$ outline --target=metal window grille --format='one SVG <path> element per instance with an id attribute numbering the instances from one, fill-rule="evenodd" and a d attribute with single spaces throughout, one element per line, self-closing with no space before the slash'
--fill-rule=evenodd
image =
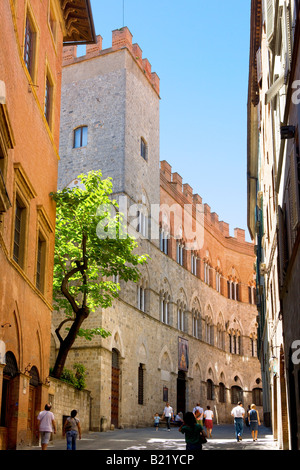
<path id="1" fill-rule="evenodd" d="M 144 403 L 144 371 L 143 364 L 141 364 L 139 365 L 138 374 L 138 404 L 143 405 Z"/>

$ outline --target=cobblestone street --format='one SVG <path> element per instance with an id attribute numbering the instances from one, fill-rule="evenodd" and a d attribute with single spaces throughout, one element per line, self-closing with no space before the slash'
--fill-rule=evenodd
<path id="1" fill-rule="evenodd" d="M 184 436 L 180 434 L 177 428 L 172 428 L 169 433 L 166 428 L 162 428 L 157 432 L 152 428 L 143 428 L 141 429 L 129 429 L 110 431 L 103 433 L 92 433 L 83 435 L 82 439 L 77 441 L 77 450 L 92 450 L 115 451 L 121 450 L 130 451 L 141 451 L 145 450 L 156 451 L 185 451 L 185 445 Z M 233 425 L 215 425 L 213 431 L 213 437 L 203 446 L 203 450 L 278 450 L 277 442 L 273 440 L 273 436 L 270 429 L 262 426 L 259 428 L 258 442 L 253 442 L 250 432 L 248 428 L 244 429 L 243 441 L 237 443 L 235 440 Z M 65 440 L 54 437 L 54 441 L 49 445 L 48 450 L 66 450 L 66 445 Z M 39 450 L 39 446 L 32 449 Z"/>

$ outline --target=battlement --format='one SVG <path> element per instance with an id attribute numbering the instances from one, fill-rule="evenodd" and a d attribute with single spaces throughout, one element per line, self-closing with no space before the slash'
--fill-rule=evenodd
<path id="1" fill-rule="evenodd" d="M 195 210 L 197 205 L 201 205 L 203 208 L 205 220 L 212 226 L 216 228 L 224 237 L 233 239 L 241 243 L 247 243 L 245 240 L 245 230 L 240 228 L 235 228 L 233 237 L 230 236 L 229 229 L 229 224 L 223 221 L 219 221 L 219 215 L 215 212 L 211 212 L 211 207 L 206 203 L 203 204 L 202 199 L 199 195 L 193 193 L 193 188 L 187 183 L 183 184 L 183 178 L 176 172 L 172 172 L 172 166 L 165 160 L 160 162 L 161 181 L 174 193 L 174 199 L 178 198 L 181 204 L 192 204 Z"/>
<path id="2" fill-rule="evenodd" d="M 97 44 L 90 44 L 86 46 L 86 54 L 77 58 L 77 45 L 63 47 L 63 66 L 67 66 L 117 51 L 125 48 L 129 51 L 136 63 L 149 81 L 155 91 L 159 96 L 160 90 L 160 80 L 157 74 L 151 70 L 152 68 L 148 59 L 142 57 L 142 50 L 137 43 L 133 44 L 132 40 L 133 36 L 127 26 L 122 28 L 112 31 L 112 47 L 107 49 L 102 50 L 103 39 L 99 34 L 97 37 Z"/>

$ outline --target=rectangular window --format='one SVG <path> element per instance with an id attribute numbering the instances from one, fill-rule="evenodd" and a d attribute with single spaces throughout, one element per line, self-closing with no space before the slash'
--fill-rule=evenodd
<path id="1" fill-rule="evenodd" d="M 141 364 L 139 365 L 138 374 L 138 404 L 143 405 L 144 403 L 144 368 L 143 364 Z"/>
<path id="2" fill-rule="evenodd" d="M 24 43 L 24 58 L 25 64 L 30 75 L 33 80 L 34 71 L 35 51 L 35 32 L 31 21 L 29 17 L 27 15 L 26 22 L 25 32 Z"/>
<path id="3" fill-rule="evenodd" d="M 144 139 L 142 137 L 141 140 L 141 155 L 143 159 L 144 157 L 144 160 L 147 160 L 147 145 Z"/>
<path id="4" fill-rule="evenodd" d="M 45 93 L 45 105 L 44 114 L 49 126 L 51 127 L 52 104 L 53 100 L 53 87 L 48 76 L 47 76 L 46 80 Z"/>
<path id="5" fill-rule="evenodd" d="M 45 268 L 46 245 L 46 243 L 41 234 L 39 233 L 38 239 L 37 252 L 36 276 L 36 285 L 37 289 L 41 291 L 42 293 L 44 292 Z"/>
<path id="6" fill-rule="evenodd" d="M 74 130 L 74 148 L 78 148 L 87 146 L 87 142 L 88 128 L 87 126 L 83 126 Z"/>
<path id="7" fill-rule="evenodd" d="M 14 236 L 13 255 L 13 259 L 23 268 L 24 256 L 24 252 L 25 230 L 25 214 L 26 210 L 17 198 L 16 203 L 14 227 Z"/>

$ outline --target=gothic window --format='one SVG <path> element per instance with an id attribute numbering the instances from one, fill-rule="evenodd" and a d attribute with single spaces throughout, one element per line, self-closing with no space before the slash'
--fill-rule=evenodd
<path id="1" fill-rule="evenodd" d="M 177 241 L 176 248 L 176 259 L 177 263 L 183 266 L 183 254 L 184 246 L 181 241 Z"/>
<path id="2" fill-rule="evenodd" d="M 216 288 L 217 292 L 221 293 L 221 273 L 217 271 L 216 272 Z"/>
<path id="3" fill-rule="evenodd" d="M 83 126 L 76 128 L 74 131 L 74 145 L 73 143 L 74 148 L 79 148 L 87 146 L 88 128 L 87 126 Z"/>
<path id="4" fill-rule="evenodd" d="M 139 285 L 137 289 L 137 305 L 138 309 L 144 312 L 145 312 L 145 302 L 146 294 L 145 296 L 146 290 L 143 284 L 141 285 Z"/>
<path id="5" fill-rule="evenodd" d="M 207 382 L 207 400 L 213 400 L 214 398 L 214 385 L 212 380 L 210 379 L 208 379 Z"/>
<path id="6" fill-rule="evenodd" d="M 236 404 L 240 401 L 243 401 L 243 390 L 238 386 L 233 386 L 231 389 L 231 402 L 232 404 Z"/>
<path id="7" fill-rule="evenodd" d="M 230 330 L 229 333 L 229 350 L 231 354 L 241 354 L 241 335 L 239 331 L 237 330 Z"/>
<path id="8" fill-rule="evenodd" d="M 263 404 L 263 400 L 262 389 L 260 388 L 254 388 L 252 391 L 252 402 L 257 406 L 262 406 Z"/>
<path id="9" fill-rule="evenodd" d="M 198 259 L 197 255 L 193 252 L 191 254 L 191 271 L 196 277 L 198 274 Z"/>
<path id="10" fill-rule="evenodd" d="M 177 325 L 179 330 L 181 331 L 185 331 L 185 307 L 182 303 L 178 302 L 177 307 Z"/>
<path id="11" fill-rule="evenodd" d="M 161 228 L 160 231 L 160 249 L 163 253 L 168 254 L 168 242 L 169 236 L 167 232 Z"/>
<path id="12" fill-rule="evenodd" d="M 192 312 L 192 334 L 195 338 L 200 339 L 201 320 L 200 314 L 197 310 L 193 309 Z"/>
<path id="13" fill-rule="evenodd" d="M 226 401 L 225 385 L 223 383 L 219 383 L 219 402 L 221 403 L 225 403 Z"/>
<path id="14" fill-rule="evenodd" d="M 207 343 L 213 345 L 214 343 L 214 332 L 212 319 L 210 317 L 206 317 L 205 322 L 205 338 Z"/>
<path id="15" fill-rule="evenodd" d="M 163 323 L 168 324 L 169 324 L 170 319 L 169 316 L 169 306 L 170 298 L 168 294 L 162 292 L 160 296 L 160 318 Z"/>
<path id="16" fill-rule="evenodd" d="M 204 282 L 209 285 L 210 285 L 210 265 L 206 262 L 204 262 Z"/>

